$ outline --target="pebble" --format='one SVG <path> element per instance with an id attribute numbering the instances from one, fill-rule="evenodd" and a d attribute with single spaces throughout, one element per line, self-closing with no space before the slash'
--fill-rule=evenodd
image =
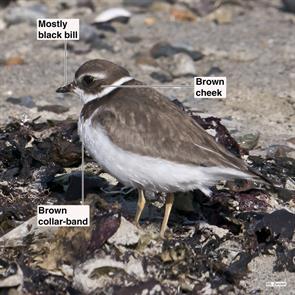
<path id="1" fill-rule="evenodd" d="M 218 67 L 215 66 L 211 67 L 209 71 L 204 75 L 207 76 L 211 76 L 215 77 L 213 76 L 218 76 L 222 74 L 224 72 Z"/>
<path id="2" fill-rule="evenodd" d="M 177 8 L 171 8 L 170 13 L 171 18 L 177 21 L 181 21 L 184 22 L 184 21 L 188 22 L 192 22 L 196 20 L 196 15 L 191 11 L 190 10 L 176 7 Z"/>
<path id="3" fill-rule="evenodd" d="M 80 24 L 80 40 L 87 42 L 91 42 L 93 39 L 97 37 L 98 33 L 95 27 L 92 26 L 88 24 Z"/>
<path id="4" fill-rule="evenodd" d="M 208 16 L 208 19 L 212 21 L 214 21 L 218 24 L 229 24 L 232 22 L 233 14 L 232 16 L 232 11 L 227 8 L 223 7 L 220 8 L 216 10 Z"/>
<path id="5" fill-rule="evenodd" d="M 160 43 L 156 43 L 150 50 L 150 53 L 152 57 L 156 58 L 156 59 L 160 57 L 167 57 L 172 56 L 178 53 L 184 53 L 188 55 L 195 61 L 202 59 L 204 55 L 201 52 L 194 50 L 187 46 L 183 45 L 171 45 L 170 43 L 166 42 L 158 42 Z"/>
<path id="6" fill-rule="evenodd" d="M 127 246 L 134 245 L 138 243 L 140 238 L 140 232 L 138 228 L 132 223 L 127 220 L 123 217 L 121 217 L 121 221 L 120 225 L 118 229 L 114 235 L 108 239 L 108 243 L 113 244 L 117 245 L 116 246 L 120 245 Z"/>
<path id="7" fill-rule="evenodd" d="M 197 1 L 193 0 L 186 0 L 185 2 L 188 7 L 195 13 L 199 16 L 204 16 L 212 12 L 216 7 L 216 0 L 201 0 Z"/>
<path id="8" fill-rule="evenodd" d="M 12 25 L 24 22 L 26 22 L 32 25 L 36 25 L 36 19 L 41 18 L 46 18 L 48 11 L 47 6 L 40 4 L 36 4 L 31 6 L 25 7 L 13 7 L 7 10 L 6 14 L 4 15 L 4 19 L 8 25 Z"/>
<path id="9" fill-rule="evenodd" d="M 62 105 L 46 105 L 44 106 L 38 106 L 38 111 L 44 111 L 53 112 L 57 114 L 59 114 L 67 112 L 69 109 L 69 108 Z"/>
<path id="10" fill-rule="evenodd" d="M 291 147 L 284 145 L 272 145 L 267 148 L 266 155 L 267 158 L 271 158 L 286 157 L 288 153 L 292 151 L 293 149 Z"/>
<path id="11" fill-rule="evenodd" d="M 159 82 L 164 83 L 173 81 L 173 79 L 169 73 L 162 71 L 155 71 L 157 72 L 152 72 L 150 75 L 153 79 L 159 81 Z"/>
<path id="12" fill-rule="evenodd" d="M 125 5 L 128 6 L 136 6 L 142 8 L 147 8 L 155 2 L 154 0 L 139 0 L 141 1 L 135 0 L 124 0 L 123 3 L 124 7 Z"/>
<path id="13" fill-rule="evenodd" d="M 135 59 L 135 63 L 141 67 L 145 68 L 149 68 L 155 71 L 155 69 L 159 68 L 159 66 L 158 62 L 154 59 L 148 54 L 144 52 L 138 52 L 140 53 L 136 53 L 134 57 Z"/>
<path id="14" fill-rule="evenodd" d="M 284 4 L 284 8 L 288 11 L 295 13 L 295 0 L 282 0 L 283 4 Z"/>
<path id="15" fill-rule="evenodd" d="M 134 44 L 134 43 L 138 43 L 142 41 L 142 38 L 138 36 L 128 36 L 124 37 L 124 39 L 126 42 Z"/>
<path id="16" fill-rule="evenodd" d="M 5 24 L 4 20 L 0 19 L 0 31 L 3 31 L 6 27 L 6 22 Z"/>
<path id="17" fill-rule="evenodd" d="M 254 134 L 250 133 L 251 134 L 246 134 L 242 136 L 240 136 L 237 140 L 241 148 L 248 150 L 251 150 L 257 146 L 259 140 L 260 134 L 258 133 Z"/>
<path id="18" fill-rule="evenodd" d="M 286 141 L 288 146 L 293 149 L 295 150 L 295 137 L 294 137 L 292 138 L 291 138 Z"/>
<path id="19" fill-rule="evenodd" d="M 108 9 L 102 12 L 95 18 L 94 23 L 103 23 L 115 21 L 126 23 L 128 22 L 131 16 L 131 13 L 127 10 L 123 8 L 110 8 L 112 9 Z"/>
<path id="20" fill-rule="evenodd" d="M 193 59 L 189 56 L 183 53 L 178 53 L 169 58 L 167 58 L 168 70 L 173 77 L 189 76 L 193 76 L 197 74 Z"/>
<path id="21" fill-rule="evenodd" d="M 28 108 L 32 108 L 35 107 L 35 104 L 33 100 L 32 96 L 25 96 L 21 97 L 9 97 L 5 100 L 8 102 L 14 104 L 20 105 Z"/>

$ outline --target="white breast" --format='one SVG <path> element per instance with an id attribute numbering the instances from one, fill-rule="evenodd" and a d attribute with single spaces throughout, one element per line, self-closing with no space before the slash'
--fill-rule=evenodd
<path id="1" fill-rule="evenodd" d="M 122 149 L 114 144 L 107 135 L 104 129 L 97 124 L 94 128 L 91 124 L 91 119 L 88 119 L 83 123 L 79 121 L 79 132 L 84 141 L 85 146 L 93 158 L 107 171 L 119 180 L 126 185 L 153 191 L 171 192 L 178 191 L 187 191 L 198 188 L 208 195 L 210 194 L 209 187 L 213 185 L 220 179 L 247 178 L 250 176 L 236 169 L 221 167 L 203 167 L 181 164 L 162 159 L 139 155 Z"/>

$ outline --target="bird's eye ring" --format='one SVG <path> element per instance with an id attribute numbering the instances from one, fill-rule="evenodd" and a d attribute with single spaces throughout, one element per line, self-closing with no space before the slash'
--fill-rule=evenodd
<path id="1" fill-rule="evenodd" d="M 84 76 L 82 81 L 85 86 L 89 86 L 94 80 L 94 77 L 89 75 L 86 75 Z"/>

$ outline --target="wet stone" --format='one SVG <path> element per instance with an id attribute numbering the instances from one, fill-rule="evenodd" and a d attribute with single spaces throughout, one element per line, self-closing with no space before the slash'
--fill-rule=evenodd
<path id="1" fill-rule="evenodd" d="M 285 10 L 291 12 L 295 13 L 295 0 L 282 0 L 284 7 Z"/>
<path id="2" fill-rule="evenodd" d="M 38 111 L 46 111 L 55 113 L 60 114 L 67 112 L 69 109 L 69 108 L 63 105 L 47 105 L 43 106 L 38 106 Z"/>
<path id="3" fill-rule="evenodd" d="M 32 25 L 36 25 L 36 19 L 41 18 L 45 18 L 47 15 L 48 11 L 47 6 L 40 4 L 36 4 L 31 6 L 25 7 L 14 7 L 10 8 L 4 16 L 4 20 L 10 25 L 18 24 L 19 23 L 26 22 Z"/>
<path id="4" fill-rule="evenodd" d="M 182 53 L 177 53 L 171 57 L 166 61 L 164 61 L 167 66 L 168 70 L 171 74 L 174 77 L 193 76 L 197 74 L 193 59 L 187 55 Z"/>
<path id="5" fill-rule="evenodd" d="M 158 42 L 160 43 L 156 43 L 150 50 L 150 53 L 152 57 L 157 58 L 155 59 L 162 57 L 169 57 L 174 55 L 178 53 L 184 53 L 188 55 L 195 61 L 199 60 L 203 58 L 203 54 L 200 52 L 189 48 L 184 46 L 172 45 L 170 43 L 166 42 Z"/>
<path id="6" fill-rule="evenodd" d="M 173 81 L 173 78 L 167 73 L 163 71 L 158 71 L 156 72 L 152 72 L 150 75 L 153 79 L 158 81 L 162 83 L 170 82 Z"/>
<path id="7" fill-rule="evenodd" d="M 32 96 L 25 96 L 21 97 L 9 97 L 5 100 L 10 103 L 15 104 L 22 106 L 24 106 L 28 108 L 32 108 L 35 107 L 35 102 L 33 100 Z"/>

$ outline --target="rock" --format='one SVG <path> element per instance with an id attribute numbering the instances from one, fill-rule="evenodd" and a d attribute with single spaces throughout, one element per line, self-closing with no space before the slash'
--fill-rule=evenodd
<path id="1" fill-rule="evenodd" d="M 92 49 L 92 48 L 91 44 L 83 42 L 79 41 L 81 42 L 69 42 L 68 45 L 68 49 L 76 54 L 85 54 L 89 53 Z"/>
<path id="2" fill-rule="evenodd" d="M 287 11 L 295 13 L 295 0 L 282 0 L 284 7 Z"/>
<path id="3" fill-rule="evenodd" d="M 129 43 L 138 43 L 142 41 L 142 38 L 138 36 L 128 36 L 124 37 L 124 40 Z"/>
<path id="4" fill-rule="evenodd" d="M 170 82 L 174 80 L 173 79 L 170 74 L 163 71 L 158 71 L 156 72 L 152 72 L 150 75 L 153 79 L 158 81 L 162 83 Z"/>
<path id="5" fill-rule="evenodd" d="M 69 108 L 63 105 L 46 105 L 44 106 L 38 106 L 38 111 L 44 111 L 53 112 L 59 114 L 61 114 L 66 112 L 70 109 Z"/>
<path id="6" fill-rule="evenodd" d="M 129 246 L 137 244 L 139 241 L 140 236 L 140 232 L 138 228 L 133 224 L 127 220 L 123 217 L 121 217 L 121 223 L 118 229 L 114 235 L 110 238 L 108 239 L 108 243 L 117 245 Z"/>
<path id="7" fill-rule="evenodd" d="M 224 72 L 218 67 L 215 66 L 211 67 L 209 71 L 204 75 L 206 76 L 212 76 L 214 77 L 219 76 Z"/>
<path id="8" fill-rule="evenodd" d="M 193 76 L 197 74 L 194 63 L 193 59 L 189 56 L 185 54 L 181 53 L 178 53 L 171 57 L 168 62 L 168 70 L 173 77 L 189 76 Z"/>
<path id="9" fill-rule="evenodd" d="M 172 18 L 173 19 L 177 21 L 181 21 L 192 22 L 196 20 L 196 17 L 194 13 L 193 13 L 189 10 L 181 8 L 175 7 L 174 7 L 170 10 L 170 14 Z"/>
<path id="10" fill-rule="evenodd" d="M 182 44 L 180 45 L 171 45 L 170 43 L 166 42 L 160 42 L 156 44 L 150 49 L 150 53 L 153 58 L 168 57 L 172 56 L 178 53 L 184 53 L 188 55 L 195 61 L 202 59 L 204 55 L 200 52 L 193 49 Z"/>
<path id="11" fill-rule="evenodd" d="M 7 66 L 21 65 L 25 64 L 25 63 L 24 59 L 20 56 L 12 56 L 10 57 L 5 60 L 1 61 L 1 64 Z"/>
<path id="12" fill-rule="evenodd" d="M 232 22 L 232 18 L 233 18 L 232 12 L 229 8 L 221 7 L 220 8 L 216 10 L 208 16 L 208 19 L 214 21 L 219 24 L 229 24 Z"/>
<path id="13" fill-rule="evenodd" d="M 33 100 L 32 96 L 25 96 L 21 97 L 9 97 L 5 100 L 10 103 L 19 105 L 24 106 L 28 108 L 32 108 L 35 107 L 35 102 Z"/>
<path id="14" fill-rule="evenodd" d="M 41 234 L 46 236 L 49 237 L 52 233 L 56 232 L 58 228 L 56 227 L 46 228 L 48 227 L 37 227 L 37 217 L 35 216 L 24 222 L 20 225 L 12 230 L 1 237 L 0 238 L 0 246 L 3 247 L 3 246 L 8 247 L 17 247 L 23 245 L 23 241 L 28 235 L 37 236 Z"/>
<path id="15" fill-rule="evenodd" d="M 102 257 L 98 257 L 91 259 L 80 265 L 74 270 L 73 285 L 84 294 L 88 294 L 94 291 L 99 288 L 100 289 L 104 288 L 107 284 L 113 282 L 114 277 L 109 274 L 115 272 L 118 274 L 121 272 L 125 273 L 136 278 L 144 278 L 145 276 L 142 264 L 139 260 L 136 260 L 132 257 L 130 257 L 128 262 L 126 263 L 119 261 L 114 258 L 110 256 Z"/>
<path id="16" fill-rule="evenodd" d="M 288 146 L 293 149 L 295 149 L 295 137 L 294 137 L 292 138 L 291 138 L 286 141 Z"/>
<path id="17" fill-rule="evenodd" d="M 145 52 L 139 52 L 134 55 L 135 61 L 136 64 L 140 66 L 146 66 L 152 68 L 158 68 L 159 66 L 156 60 L 151 57 L 150 55 Z"/>
<path id="18" fill-rule="evenodd" d="M 96 38 L 98 34 L 96 28 L 88 24 L 82 24 L 84 23 L 80 24 L 80 39 L 81 41 L 90 42 L 95 38 Z"/>
<path id="19" fill-rule="evenodd" d="M 288 153 L 292 151 L 293 149 L 291 147 L 284 145 L 272 145 L 267 148 L 266 157 L 267 158 L 272 159 L 270 158 L 286 157 Z"/>
<path id="20" fill-rule="evenodd" d="M 0 5 L 0 7 L 4 8 L 5 7 L 6 7 L 11 3 L 16 1 L 14 0 L 1 0 Z"/>
<path id="21" fill-rule="evenodd" d="M 246 134 L 242 136 L 240 136 L 237 140 L 238 144 L 239 142 L 240 147 L 247 150 L 251 150 L 257 146 L 259 139 L 260 135 L 259 133 L 253 134 L 249 133 L 251 134 Z"/>
<path id="22" fill-rule="evenodd" d="M 58 0 L 57 2 L 57 6 L 61 7 L 63 9 L 67 9 L 77 7 L 85 7 L 89 8 L 93 11 L 95 10 L 95 6 L 92 0 Z"/>
<path id="23" fill-rule="evenodd" d="M 152 26 L 153 25 L 157 22 L 156 18 L 152 17 L 148 17 L 144 19 L 144 24 L 148 26 Z"/>
<path id="24" fill-rule="evenodd" d="M 212 233 L 216 234 L 219 238 L 223 238 L 225 235 L 229 233 L 229 231 L 228 229 L 224 229 L 220 227 L 213 225 L 211 225 L 205 222 L 200 222 L 199 224 L 198 222 L 199 229 L 209 229 Z"/>
<path id="25" fill-rule="evenodd" d="M 0 259 L 0 268 L 1 272 L 0 279 L 0 287 L 3 291 L 7 288 L 16 287 L 21 286 L 23 283 L 23 273 L 21 269 L 17 263 L 13 262 L 10 263 L 2 259 Z M 9 292 L 5 294 L 10 294 L 10 292 Z M 21 293 L 17 293 L 15 294 L 19 294 Z"/>
<path id="26" fill-rule="evenodd" d="M 4 20 L 0 19 L 0 31 L 3 31 L 6 27 L 6 22 L 5 24 Z"/>
<path id="27" fill-rule="evenodd" d="M 139 0 L 141 1 L 135 0 L 124 0 L 123 3 L 123 5 L 130 6 L 136 6 L 142 8 L 146 8 L 153 4 L 154 0 Z"/>
<path id="28" fill-rule="evenodd" d="M 129 20 L 131 16 L 131 13 L 127 10 L 123 8 L 110 8 L 112 9 L 108 9 L 102 12 L 95 18 L 94 23 L 99 23 L 97 24 L 112 22 L 112 21 L 116 21 L 124 23 L 127 23 Z"/>
<path id="29" fill-rule="evenodd" d="M 47 6 L 46 6 L 42 4 L 35 4 L 35 5 L 24 7 L 13 7 L 7 10 L 7 12 L 4 16 L 4 19 L 8 25 L 12 25 L 24 22 L 26 22 L 32 25 L 36 25 L 36 20 L 39 18 L 46 18 L 48 11 Z"/>
<path id="30" fill-rule="evenodd" d="M 198 15 L 200 16 L 204 16 L 210 13 L 216 9 L 216 0 L 201 0 L 197 1 L 193 0 L 185 0 L 185 4 L 194 12 Z"/>

